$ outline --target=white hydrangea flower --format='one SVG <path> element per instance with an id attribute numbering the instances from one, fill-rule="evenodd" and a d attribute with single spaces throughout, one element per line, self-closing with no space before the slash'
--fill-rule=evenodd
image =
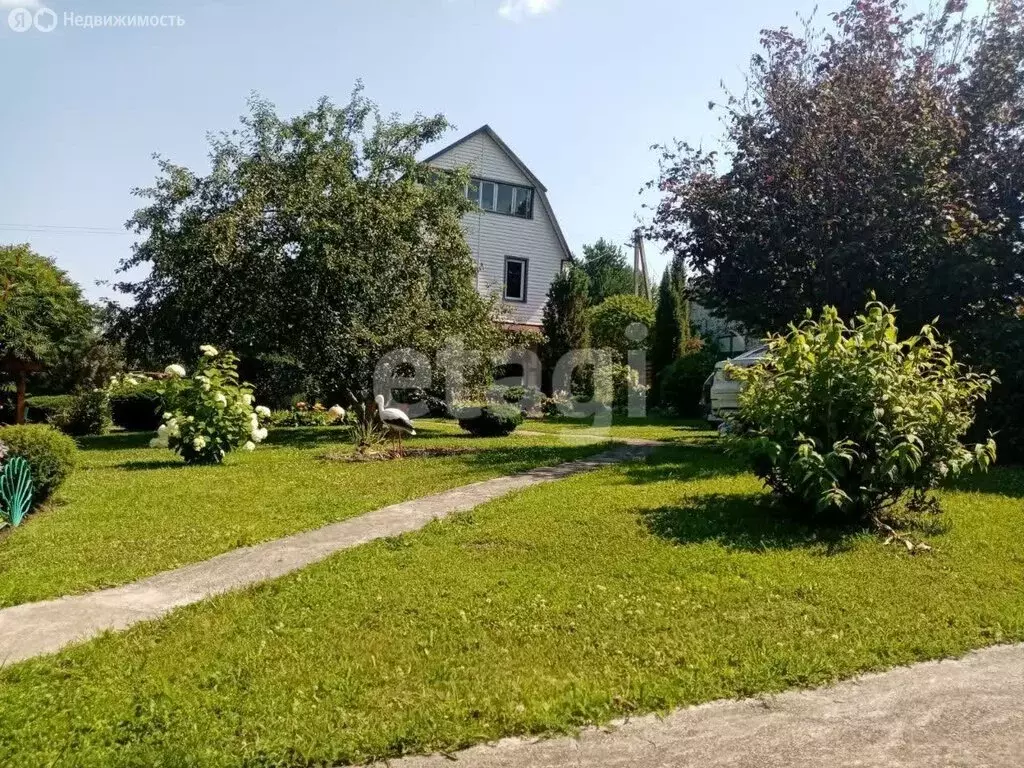
<path id="1" fill-rule="evenodd" d="M 167 424 L 161 424 L 157 430 L 158 436 L 163 437 L 167 436 L 169 432 L 169 428 Z"/>
<path id="2" fill-rule="evenodd" d="M 344 419 L 345 415 L 345 411 L 340 405 L 334 405 L 328 412 L 333 419 L 337 421 Z"/>
<path id="3" fill-rule="evenodd" d="M 156 437 L 151 440 L 149 444 L 150 448 L 168 448 L 168 442 L 166 437 Z"/>
<path id="4" fill-rule="evenodd" d="M 268 430 L 265 428 L 259 428 L 253 427 L 251 434 L 252 442 L 259 443 L 264 441 L 268 435 Z"/>
<path id="5" fill-rule="evenodd" d="M 256 449 L 256 445 L 253 441 L 248 441 L 243 445 L 242 449 L 247 452 L 251 452 Z"/>
<path id="6" fill-rule="evenodd" d="M 165 367 L 165 374 L 179 378 L 183 378 L 187 375 L 186 370 L 181 364 L 173 364 Z"/>
<path id="7" fill-rule="evenodd" d="M 197 451 L 201 451 L 205 448 L 207 444 L 206 439 L 202 436 L 198 436 L 193 440 L 192 447 Z"/>
<path id="8" fill-rule="evenodd" d="M 219 353 L 217 349 L 211 345 L 200 345 L 200 350 L 204 356 L 212 358 L 212 357 L 216 357 Z"/>
<path id="9" fill-rule="evenodd" d="M 253 401 L 253 395 L 249 393 L 244 393 L 241 398 L 242 402 L 247 405 L 251 405 Z"/>
<path id="10" fill-rule="evenodd" d="M 267 418 L 271 416 L 271 412 L 269 408 L 265 406 L 257 406 L 255 409 L 255 414 L 260 417 Z"/>
<path id="11" fill-rule="evenodd" d="M 227 397 L 222 393 L 218 393 L 215 397 L 215 401 L 219 406 L 223 407 L 227 407 Z"/>
<path id="12" fill-rule="evenodd" d="M 162 417 L 164 422 L 170 422 L 173 418 L 173 414 L 169 413 L 170 412 L 165 412 Z"/>

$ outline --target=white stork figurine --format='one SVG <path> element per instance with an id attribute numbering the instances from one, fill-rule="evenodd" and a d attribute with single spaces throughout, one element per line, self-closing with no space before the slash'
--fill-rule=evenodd
<path id="1" fill-rule="evenodd" d="M 403 455 L 402 442 L 402 434 L 408 434 L 415 437 L 416 433 L 413 424 L 406 413 L 396 408 L 385 408 L 385 402 L 382 395 L 377 395 L 375 401 L 377 405 L 378 415 L 382 423 L 393 436 L 397 435 L 398 455 Z"/>

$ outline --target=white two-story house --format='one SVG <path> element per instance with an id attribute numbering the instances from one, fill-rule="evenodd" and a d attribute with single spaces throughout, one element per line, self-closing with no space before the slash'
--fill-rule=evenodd
<path id="1" fill-rule="evenodd" d="M 468 168 L 472 178 L 466 196 L 478 206 L 477 210 L 466 215 L 464 221 L 467 240 L 477 265 L 477 289 L 484 295 L 498 295 L 504 307 L 504 319 L 512 326 L 524 329 L 540 327 L 550 285 L 565 263 L 572 260 L 571 252 L 549 202 L 546 188 L 520 159 L 487 124 L 427 158 L 424 163 L 440 168 Z"/>

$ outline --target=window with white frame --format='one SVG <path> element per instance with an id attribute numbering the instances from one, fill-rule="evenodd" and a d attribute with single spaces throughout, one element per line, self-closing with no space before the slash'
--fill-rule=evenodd
<path id="1" fill-rule="evenodd" d="M 526 302 L 527 298 L 528 270 L 528 259 L 506 257 L 505 264 L 504 299 L 507 301 Z"/>
<path id="2" fill-rule="evenodd" d="M 529 219 L 533 218 L 533 209 L 534 191 L 530 188 L 476 178 L 472 178 L 466 190 L 467 199 L 475 203 L 482 209 L 486 211 Z"/>

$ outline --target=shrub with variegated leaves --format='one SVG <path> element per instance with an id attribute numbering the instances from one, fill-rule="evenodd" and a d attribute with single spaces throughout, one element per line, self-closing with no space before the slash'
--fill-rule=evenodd
<path id="1" fill-rule="evenodd" d="M 733 446 L 752 458 L 755 471 L 776 494 L 830 522 L 856 522 L 874 519 L 897 506 L 913 512 L 938 508 L 929 493 L 941 483 L 973 469 L 985 469 L 996 460 L 995 442 L 967 446 L 962 441 L 974 421 L 975 409 L 991 389 L 994 377 L 969 371 L 955 360 L 951 346 L 940 341 L 934 328 L 926 325 L 916 336 L 900 341 L 894 311 L 873 300 L 863 314 L 847 325 L 833 307 L 827 307 L 816 322 L 811 317 L 784 336 L 772 337 L 764 360 L 752 368 L 728 367 L 727 374 L 744 384 L 733 426 Z"/>
<path id="2" fill-rule="evenodd" d="M 229 352 L 220 352 L 212 346 L 205 345 L 199 349 L 203 353 L 191 376 L 181 364 L 168 365 L 160 387 L 160 393 L 166 410 L 157 436 L 151 443 L 151 447 L 166 447 L 180 454 L 187 464 L 216 464 L 222 462 L 227 453 L 236 449 L 251 451 L 267 437 L 267 430 L 263 423 L 270 417 L 270 411 L 263 407 L 253 407 L 253 387 L 239 380 L 236 356 Z"/>

